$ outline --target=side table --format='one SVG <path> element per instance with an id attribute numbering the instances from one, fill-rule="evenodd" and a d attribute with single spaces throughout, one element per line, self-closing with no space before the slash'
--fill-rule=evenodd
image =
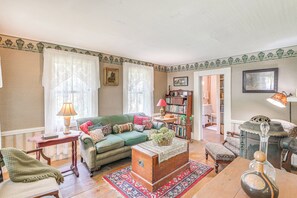
<path id="1" fill-rule="evenodd" d="M 71 141 L 72 147 L 72 163 L 69 170 L 63 171 L 62 173 L 73 171 L 74 174 L 78 177 L 79 177 L 79 174 L 77 166 L 77 144 L 78 138 L 81 132 L 79 131 L 74 131 L 70 130 L 71 133 L 66 135 L 62 132 L 58 132 L 59 137 L 51 139 L 42 139 L 42 137 L 41 135 L 30 137 L 32 138 L 28 138 L 28 141 L 31 142 L 35 143 L 37 149 L 38 148 L 42 148 L 55 145 L 66 143 L 70 143 Z M 37 152 L 36 155 L 36 157 L 39 161 L 40 157 L 40 152 Z"/>
<path id="2" fill-rule="evenodd" d="M 165 123 L 165 125 L 168 129 L 168 124 L 173 123 L 178 119 L 174 117 L 175 118 L 171 118 L 159 117 L 153 117 L 154 120 L 157 121 Z"/>

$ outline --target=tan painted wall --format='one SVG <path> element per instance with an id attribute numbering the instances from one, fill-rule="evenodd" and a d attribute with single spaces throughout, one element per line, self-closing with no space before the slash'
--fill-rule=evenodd
<path id="1" fill-rule="evenodd" d="M 22 51 L 17 50 L 0 48 L 0 54 L 2 62 L 3 84 L 3 88 L 0 89 L 0 116 L 1 130 L 3 131 L 44 126 L 44 99 L 43 88 L 41 84 L 42 74 L 42 54 L 38 53 Z M 123 84 L 122 81 L 122 67 L 118 65 L 105 63 L 100 62 L 101 87 L 99 90 L 99 115 L 121 114 L 123 110 L 122 97 Z M 120 69 L 120 86 L 103 86 L 103 67 L 116 67 Z M 158 102 L 159 98 L 164 97 L 167 87 L 167 73 L 155 71 L 155 92 L 154 94 L 155 104 Z M 155 107 L 155 112 L 159 112 L 159 108 Z"/>
<path id="2" fill-rule="evenodd" d="M 279 67 L 279 91 L 284 91 L 295 94 L 297 87 L 297 58 L 287 58 L 285 59 L 281 59 L 262 62 L 250 63 L 232 66 L 232 83 L 231 81 L 232 87 L 232 96 L 231 100 L 232 106 L 232 119 L 237 120 L 247 120 L 255 115 L 262 114 L 267 116 L 271 118 L 277 118 L 287 120 L 289 120 L 289 105 L 286 109 L 281 109 L 268 103 L 265 99 L 273 95 L 270 93 L 242 93 L 242 71 L 244 70 L 257 69 Z M 189 76 L 189 86 L 185 87 L 171 87 L 174 89 L 183 89 L 194 90 L 194 76 L 193 71 L 187 71 L 185 72 L 178 72 L 168 73 L 168 77 L 167 80 L 168 84 L 172 85 L 173 77 L 182 76 Z M 297 123 L 297 103 L 292 103 L 292 119 L 294 123 Z"/>
<path id="3" fill-rule="evenodd" d="M 182 89 L 185 90 L 193 90 L 194 88 L 194 80 L 193 82 L 194 76 L 194 72 L 192 71 L 186 71 L 184 72 L 178 72 L 166 73 L 168 74 L 167 77 L 167 84 L 170 85 L 172 90 Z M 188 86 L 173 86 L 173 77 L 181 77 L 183 76 L 188 76 Z"/>

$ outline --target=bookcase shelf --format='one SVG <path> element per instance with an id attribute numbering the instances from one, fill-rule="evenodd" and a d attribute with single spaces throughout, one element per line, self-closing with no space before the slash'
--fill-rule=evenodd
<path id="1" fill-rule="evenodd" d="M 167 105 L 165 109 L 166 113 L 169 114 L 174 114 L 177 119 L 178 120 L 174 123 L 169 125 L 175 132 L 177 137 L 189 140 L 191 140 L 192 124 L 190 117 L 192 116 L 192 109 L 193 91 L 181 90 L 172 90 L 165 97 Z M 183 117 L 184 119 L 181 118 Z"/>

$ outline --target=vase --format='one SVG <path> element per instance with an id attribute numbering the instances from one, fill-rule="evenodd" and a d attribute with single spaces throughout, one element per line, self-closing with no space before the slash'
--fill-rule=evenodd
<path id="1" fill-rule="evenodd" d="M 264 173 L 274 181 L 275 181 L 276 177 L 276 173 L 275 169 L 271 163 L 267 160 L 268 142 L 269 137 L 268 133 L 270 129 L 270 125 L 266 122 L 262 122 L 260 125 L 261 134 L 260 135 L 260 140 L 259 151 L 262 151 L 265 155 L 266 160 L 263 162 L 264 166 Z M 257 163 L 255 159 L 251 161 L 249 165 L 249 168 L 253 170 L 256 168 Z"/>
<path id="2" fill-rule="evenodd" d="M 265 153 L 261 151 L 257 151 L 254 153 L 255 161 L 256 161 L 254 169 L 250 169 L 244 172 L 242 176 L 241 177 L 241 185 L 244 191 L 249 197 L 254 198 L 277 198 L 279 194 L 279 190 L 274 181 L 264 173 L 264 163 L 266 160 L 267 162 Z"/>

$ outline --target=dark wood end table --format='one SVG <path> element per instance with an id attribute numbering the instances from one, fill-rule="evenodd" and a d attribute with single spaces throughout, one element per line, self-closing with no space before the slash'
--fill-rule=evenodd
<path id="1" fill-rule="evenodd" d="M 80 131 L 76 131 L 70 130 L 71 133 L 66 135 L 62 132 L 58 132 L 59 137 L 51 139 L 42 139 L 42 136 L 40 135 L 29 138 L 28 139 L 29 142 L 31 142 L 35 143 L 37 149 L 60 144 L 66 143 L 70 143 L 71 141 L 72 147 L 72 163 L 69 170 L 64 171 L 61 173 L 65 173 L 71 171 L 78 177 L 79 177 L 79 174 L 77 166 L 77 142 L 81 132 Z M 36 155 L 36 157 L 39 161 L 40 157 L 40 152 L 37 152 Z"/>

